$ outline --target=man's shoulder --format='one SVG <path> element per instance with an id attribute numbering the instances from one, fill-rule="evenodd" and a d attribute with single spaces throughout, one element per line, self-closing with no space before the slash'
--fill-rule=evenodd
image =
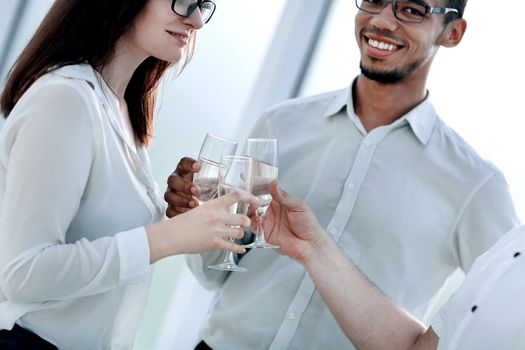
<path id="1" fill-rule="evenodd" d="M 442 120 L 438 119 L 432 138 L 434 146 L 439 148 L 444 156 L 451 162 L 456 164 L 466 170 L 466 168 L 470 168 L 471 171 L 485 174 L 490 173 L 501 172 L 494 164 L 484 157 L 457 132 Z"/>
<path id="2" fill-rule="evenodd" d="M 287 117 L 291 118 L 295 117 L 306 118 L 315 118 L 324 116 L 326 111 L 333 103 L 342 98 L 345 99 L 348 94 L 348 88 L 313 95 L 294 98 L 278 103 L 265 110 L 264 117 L 269 118 L 279 117 L 280 118 Z"/>

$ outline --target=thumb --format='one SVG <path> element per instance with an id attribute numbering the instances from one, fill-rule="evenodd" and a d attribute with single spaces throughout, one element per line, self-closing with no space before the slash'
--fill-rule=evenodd
<path id="1" fill-rule="evenodd" d="M 271 182 L 270 187 L 270 194 L 272 195 L 272 199 L 276 201 L 278 203 L 284 206 L 289 207 L 293 207 L 301 204 L 301 201 L 294 197 L 290 195 L 285 191 L 280 188 L 276 180 L 275 180 Z"/>
<path id="2" fill-rule="evenodd" d="M 273 180 L 270 184 L 269 190 L 273 200 L 280 204 L 283 204 L 283 200 L 284 194 L 282 190 L 280 189 L 278 184 L 276 180 Z"/>

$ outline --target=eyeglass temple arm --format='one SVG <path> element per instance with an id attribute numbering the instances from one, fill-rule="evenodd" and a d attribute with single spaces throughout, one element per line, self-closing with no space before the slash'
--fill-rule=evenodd
<path id="1" fill-rule="evenodd" d="M 447 14 L 451 12 L 453 12 L 459 14 L 459 12 L 457 9 L 453 8 L 435 7 L 430 7 L 429 9 L 429 13 L 443 14 Z"/>

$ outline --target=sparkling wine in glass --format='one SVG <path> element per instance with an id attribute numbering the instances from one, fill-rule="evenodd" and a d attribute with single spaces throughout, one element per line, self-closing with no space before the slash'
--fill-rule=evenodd
<path id="1" fill-rule="evenodd" d="M 251 158 L 243 156 L 223 156 L 219 165 L 219 172 L 218 195 L 223 196 L 234 191 L 241 191 L 251 193 L 252 189 L 252 166 L 253 162 Z M 243 267 L 239 267 L 236 263 L 234 257 L 233 252 L 227 251 L 222 263 L 207 266 L 212 269 L 232 271 L 248 271 Z M 249 203 L 243 202 L 236 202 L 228 208 L 229 212 L 233 214 L 241 214 L 246 215 L 249 208 Z M 240 226 L 231 226 L 234 228 L 240 228 Z M 233 242 L 234 238 L 227 238 Z"/>
<path id="2" fill-rule="evenodd" d="M 256 211 L 256 215 L 258 219 L 263 219 L 272 199 L 269 191 L 270 183 L 277 178 L 278 172 L 277 160 L 278 156 L 278 148 L 276 139 L 248 138 L 245 143 L 243 154 L 253 159 L 252 174 L 252 194 L 258 198 L 259 202 L 259 206 Z M 278 248 L 278 246 L 269 243 L 265 240 L 263 226 L 261 222 L 259 222 L 256 229 L 255 236 L 255 240 L 251 243 L 243 247 L 247 248 Z"/>
<path id="3" fill-rule="evenodd" d="M 199 195 L 195 197 L 200 204 L 215 198 L 217 194 L 219 171 L 219 163 L 222 156 L 235 154 L 237 146 L 237 143 L 211 133 L 207 133 L 201 148 L 198 159 L 201 165 L 200 171 L 194 175 L 194 179 L 193 182 L 200 187 L 201 191 Z"/>

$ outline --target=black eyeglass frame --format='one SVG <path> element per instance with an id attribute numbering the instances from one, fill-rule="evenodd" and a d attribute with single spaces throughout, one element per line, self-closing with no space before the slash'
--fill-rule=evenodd
<path id="1" fill-rule="evenodd" d="M 381 13 L 384 8 L 390 3 L 392 3 L 392 10 L 394 15 L 399 21 L 407 23 L 421 23 L 424 21 L 426 14 L 441 14 L 456 13 L 459 17 L 459 11 L 454 8 L 442 7 L 438 7 L 430 6 L 420 1 L 407 1 L 421 6 L 425 8 L 425 12 L 420 21 L 408 21 L 399 17 L 396 12 L 396 4 L 398 0 L 380 0 L 384 2 L 382 5 L 376 12 L 367 10 L 360 7 L 358 3 L 360 2 L 369 2 L 373 4 L 373 2 L 368 0 L 355 0 L 356 7 L 361 11 L 373 14 L 377 14 Z"/>
<path id="2" fill-rule="evenodd" d="M 203 21 L 204 24 L 208 23 L 212 17 L 216 9 L 216 5 L 213 1 L 209 0 L 197 0 L 193 6 L 194 7 L 189 7 L 187 13 L 185 14 L 178 13 L 175 9 L 175 5 L 177 1 L 178 0 L 172 0 L 171 9 L 174 13 L 182 17 L 190 17 L 194 11 L 198 8 L 200 9 L 202 8 L 202 4 L 207 3 L 212 4 L 212 9 L 210 14 L 208 18 Z"/>

